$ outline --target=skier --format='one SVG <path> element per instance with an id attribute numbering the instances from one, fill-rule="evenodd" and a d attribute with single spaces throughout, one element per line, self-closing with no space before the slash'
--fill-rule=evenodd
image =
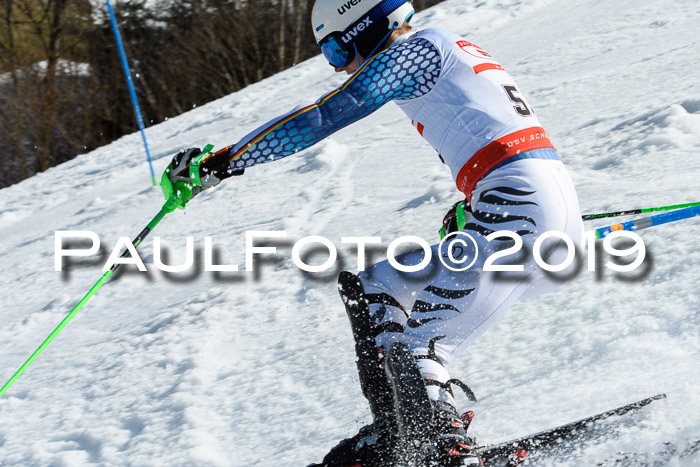
<path id="1" fill-rule="evenodd" d="M 429 266 L 412 273 L 398 271 L 385 260 L 356 275 L 344 271 L 339 277 L 339 289 L 353 327 L 362 390 L 369 402 L 374 420 L 353 437 L 341 442 L 323 459 L 323 466 L 391 466 L 391 453 L 397 442 L 390 387 L 381 365 L 382 353 L 394 342 L 403 342 L 417 361 L 434 409 L 434 457 L 416 463 L 424 465 L 470 465 L 477 462 L 453 398 L 449 368 L 457 356 L 504 315 L 516 301 L 550 291 L 559 285 L 534 262 L 532 254 L 508 256 L 493 264 L 523 264 L 521 272 L 497 273 L 485 271 L 486 259 L 495 252 L 518 244 L 511 238 L 485 239 L 491 232 L 507 230 L 522 238 L 522 251 L 529 253 L 539 235 L 551 230 L 565 233 L 578 245 L 583 231 L 576 193 L 564 166 L 527 100 L 505 69 L 483 49 L 452 33 L 438 28 L 413 31 L 409 23 L 414 13 L 411 0 L 317 0 L 312 11 L 312 30 L 324 56 L 335 71 L 351 75 L 343 85 L 307 106 L 300 106 L 253 131 L 235 144 L 189 165 L 200 152 L 196 147 L 176 154 L 167 172 L 172 183 L 179 184 L 185 200 L 233 175 L 239 175 L 250 166 L 289 156 L 309 147 L 342 128 L 366 116 L 393 100 L 451 171 L 458 191 L 467 199 L 447 214 L 443 223 L 451 242 L 432 246 Z M 421 249 L 396 258 L 406 266 L 421 264 L 427 253 Z M 551 253 L 548 264 L 559 264 L 565 253 L 559 248 Z"/>

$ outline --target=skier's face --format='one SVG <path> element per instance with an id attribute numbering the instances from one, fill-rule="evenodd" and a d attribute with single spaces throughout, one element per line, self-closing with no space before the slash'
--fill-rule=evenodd
<path id="1" fill-rule="evenodd" d="M 335 72 L 341 72 L 345 71 L 348 75 L 352 75 L 358 68 L 359 67 L 358 63 L 358 54 L 356 54 L 354 59 L 347 65 L 343 67 L 334 67 Z M 364 62 L 364 58 L 363 57 L 359 57 L 362 62 Z"/>

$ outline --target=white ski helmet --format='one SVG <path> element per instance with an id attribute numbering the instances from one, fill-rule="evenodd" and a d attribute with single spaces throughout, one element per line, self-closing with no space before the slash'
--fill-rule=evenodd
<path id="1" fill-rule="evenodd" d="M 341 67 L 345 66 L 352 61 L 358 52 L 363 56 L 367 58 L 384 43 L 393 30 L 412 18 L 414 11 L 411 0 L 316 0 L 312 10 L 311 18 L 314 35 L 317 42 L 321 47 L 323 54 L 332 66 Z"/>

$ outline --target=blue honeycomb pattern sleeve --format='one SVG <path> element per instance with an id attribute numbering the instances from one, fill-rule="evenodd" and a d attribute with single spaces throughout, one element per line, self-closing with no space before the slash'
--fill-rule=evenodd
<path id="1" fill-rule="evenodd" d="M 252 132 L 228 151 L 232 169 L 239 169 L 289 156 L 309 147 L 348 125 L 370 114 L 391 100 L 403 100 L 417 98 L 429 92 L 439 77 L 442 60 L 437 47 L 425 39 L 413 38 L 386 50 L 368 60 L 339 88 L 327 94 L 311 105 L 297 108 Z"/>

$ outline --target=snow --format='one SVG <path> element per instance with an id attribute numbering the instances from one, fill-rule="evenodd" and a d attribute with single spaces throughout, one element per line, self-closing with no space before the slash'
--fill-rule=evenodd
<path id="1" fill-rule="evenodd" d="M 199 196 L 186 210 L 168 215 L 153 231 L 170 250 L 167 265 L 185 261 L 186 236 L 194 237 L 197 266 L 187 273 L 167 274 L 154 268 L 152 238 L 138 248 L 149 273 L 128 267 L 105 285 L 0 400 L 0 462 L 4 465 L 165 465 L 260 466 L 301 465 L 319 461 L 338 440 L 352 434 L 370 418 L 356 376 L 352 338 L 334 282 L 340 269 L 357 269 L 356 247 L 339 242 L 342 236 L 382 236 L 382 246 L 369 255 L 378 261 L 391 239 L 416 234 L 433 243 L 444 212 L 459 197 L 444 166 L 392 103 L 378 112 L 299 155 L 256 167 Z M 481 442 L 500 442 L 663 392 L 669 397 L 611 427 L 611 439 L 590 441 L 538 465 L 576 466 L 618 461 L 623 465 L 692 465 L 697 461 L 700 335 L 699 220 L 691 219 L 641 231 L 649 256 L 639 273 L 617 274 L 600 266 L 598 272 L 582 271 L 557 292 L 517 304 L 503 320 L 466 351 L 452 373 L 472 386 L 480 402 L 459 401 L 478 415 L 470 429 Z M 417 25 L 452 29 L 496 56 L 517 80 L 569 167 L 585 213 L 697 201 L 700 196 L 700 78 L 694 71 L 700 58 L 697 25 L 700 14 L 695 0 L 594 2 L 590 0 L 449 0 L 416 16 Z M 150 176 L 139 134 L 133 134 L 0 192 L 1 275 L 0 376 L 4 383 L 100 277 L 103 264 L 121 236 L 133 238 L 159 210 L 163 202 L 158 189 L 149 187 Z M 211 143 L 220 148 L 296 105 L 310 102 L 343 81 L 318 56 L 271 78 L 147 130 L 156 166 L 160 172 L 178 149 Z M 208 273 L 203 266 L 204 237 L 212 236 L 218 264 L 245 266 L 245 231 L 286 230 L 289 238 L 274 241 L 279 251 L 259 262 L 255 273 Z M 323 235 L 337 246 L 342 264 L 326 273 L 303 274 L 291 261 L 291 243 L 307 235 Z M 102 238 L 101 257 L 71 259 L 68 271 L 54 272 L 54 231 L 91 230 Z M 327 258 L 322 250 L 308 261 L 319 265 Z M 621 453 L 637 453 L 625 461 Z"/>

